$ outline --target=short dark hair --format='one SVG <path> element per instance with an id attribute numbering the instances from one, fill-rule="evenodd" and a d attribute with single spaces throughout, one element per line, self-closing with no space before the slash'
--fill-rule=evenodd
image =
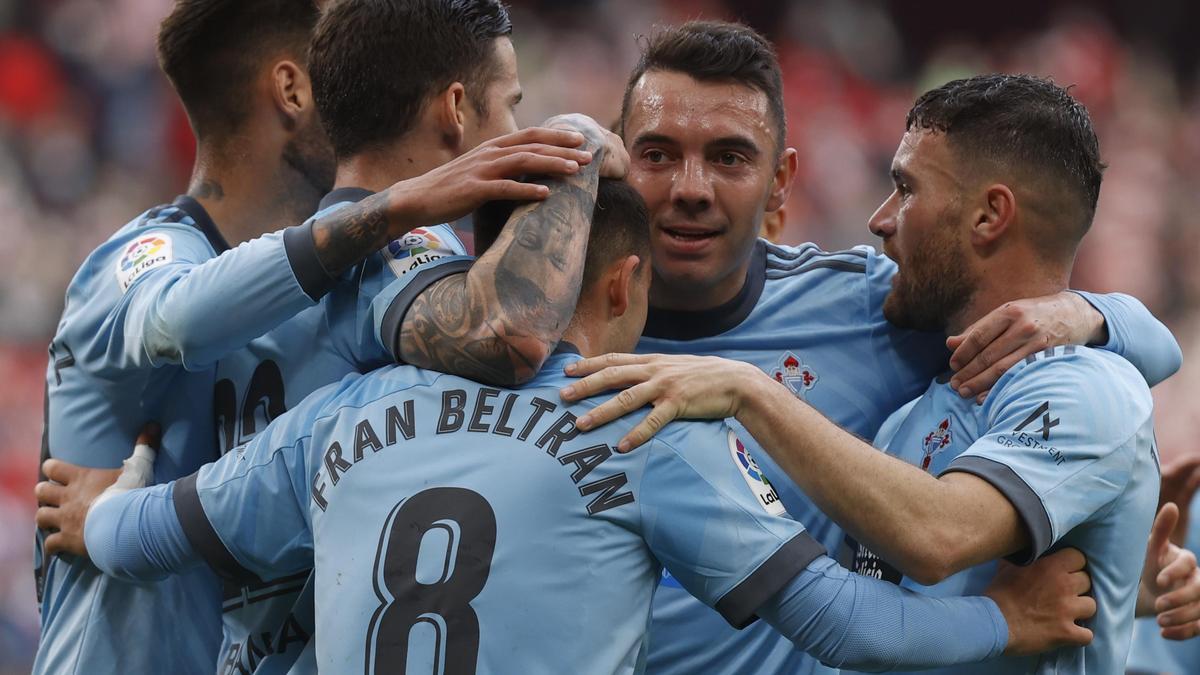
<path id="1" fill-rule="evenodd" d="M 320 13 L 312 0 L 176 0 L 173 10 L 160 25 L 157 41 L 157 53 L 160 66 L 171 82 L 185 107 L 194 131 L 201 139 L 226 135 L 238 130 L 250 112 L 247 92 L 267 58 L 276 56 L 282 51 L 303 65 L 309 40 Z"/>
<path id="2" fill-rule="evenodd" d="M 649 71 L 667 71 L 683 73 L 701 82 L 731 82 L 752 87 L 764 93 L 776 126 L 776 143 L 779 150 L 784 147 L 787 129 L 783 98 L 782 74 L 776 53 L 771 43 L 757 31 L 743 24 L 719 21 L 691 21 L 681 25 L 660 30 L 643 42 L 641 57 L 629 76 L 622 103 L 621 120 L 623 128 L 630 112 L 632 91 L 640 78 Z"/>
<path id="3" fill-rule="evenodd" d="M 638 269 L 650 259 L 650 220 L 648 208 L 640 194 L 624 180 L 601 178 L 598 184 L 583 273 L 583 287 L 590 286 L 616 259 L 630 255 L 638 255 L 642 261 Z M 481 256 L 495 242 L 516 206 L 516 202 L 493 202 L 486 205 L 474 214 L 473 223 L 476 254 Z"/>
<path id="4" fill-rule="evenodd" d="M 412 128 L 421 109 L 430 96 L 457 81 L 470 89 L 479 114 L 486 114 L 484 93 L 496 70 L 495 39 L 512 34 L 512 25 L 506 8 L 497 0 L 338 0 L 327 8 L 316 28 L 308 59 L 317 110 L 339 159 L 402 137 Z"/>
<path id="5" fill-rule="evenodd" d="M 1056 211 L 1074 206 L 1074 220 L 1064 229 L 1059 221 L 1047 234 L 1057 252 L 1073 251 L 1090 226 L 1095 210 L 1105 167 L 1100 158 L 1098 141 L 1087 110 L 1064 89 L 1049 80 L 1027 75 L 990 74 L 951 81 L 922 95 L 909 112 L 906 121 L 906 131 L 923 130 L 944 133 L 951 148 L 969 163 L 989 160 L 1015 171 L 1028 180 L 1028 188 L 1058 191 L 1075 203 L 1061 204 L 1061 197 L 1055 203 Z"/>
<path id="6" fill-rule="evenodd" d="M 638 191 L 623 180 L 601 178 L 599 182 L 587 248 L 582 284 L 585 289 L 596 281 L 613 262 L 631 255 L 636 255 L 640 257 L 639 270 L 650 260 L 650 218 L 648 208 Z"/>

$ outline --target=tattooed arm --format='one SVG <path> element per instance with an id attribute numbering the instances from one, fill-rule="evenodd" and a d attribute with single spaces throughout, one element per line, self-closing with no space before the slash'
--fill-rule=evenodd
<path id="1" fill-rule="evenodd" d="M 480 381 L 508 386 L 526 381 L 536 373 L 559 341 L 574 311 L 579 294 L 599 175 L 623 175 L 628 160 L 619 139 L 583 116 L 553 117 L 546 126 L 577 129 L 588 138 L 582 148 L 592 152 L 597 159 L 572 176 L 539 181 L 550 189 L 544 201 L 519 206 L 514 212 L 492 246 L 466 273 L 453 275 L 434 283 L 413 301 L 399 327 L 399 335 L 382 336 L 401 360 L 414 365 L 449 372 Z"/>
<path id="2" fill-rule="evenodd" d="M 530 201 L 544 198 L 550 193 L 546 185 L 519 182 L 513 178 L 525 175 L 571 175 L 593 160 L 592 155 L 579 146 L 585 138 L 572 126 L 560 123 L 558 128 L 534 127 L 496 138 L 423 175 L 397 183 L 385 190 L 314 221 L 311 230 L 316 257 L 325 273 L 332 279 L 414 228 L 452 221 L 493 200 Z"/>

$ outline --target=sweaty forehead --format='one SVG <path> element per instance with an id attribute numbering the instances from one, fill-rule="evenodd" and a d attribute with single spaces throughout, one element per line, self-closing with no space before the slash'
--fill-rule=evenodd
<path id="1" fill-rule="evenodd" d="M 959 184 L 963 168 L 948 143 L 944 133 L 921 130 L 910 130 L 905 133 L 900 142 L 892 163 L 893 168 L 914 176 L 946 182 L 955 185 Z"/>
<path id="2" fill-rule="evenodd" d="M 649 71 L 640 78 L 631 92 L 628 117 L 625 121 L 626 141 L 635 142 L 638 136 L 649 134 L 664 136 L 683 144 L 730 136 L 746 136 L 754 140 L 766 151 L 774 142 L 775 131 L 766 94 L 755 88 L 733 82 L 713 81 L 699 81 L 686 74 L 668 71 Z"/>

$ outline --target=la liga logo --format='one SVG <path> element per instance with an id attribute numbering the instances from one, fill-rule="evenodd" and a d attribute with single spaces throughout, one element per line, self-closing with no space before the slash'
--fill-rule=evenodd
<path id="1" fill-rule="evenodd" d="M 770 482 L 762 473 L 755 460 L 751 457 L 743 444 L 740 440 L 735 438 L 735 457 L 741 465 L 745 473 L 752 478 L 769 486 Z"/>
<path id="2" fill-rule="evenodd" d="M 140 237 L 129 244 L 124 251 L 117 264 L 116 275 L 122 292 L 128 289 L 133 282 L 146 271 L 167 263 L 173 259 L 171 239 L 167 234 L 155 233 Z"/>
<path id="3" fill-rule="evenodd" d="M 731 456 L 747 485 L 758 503 L 770 514 L 782 516 L 786 511 L 772 485 L 757 464 L 750 452 L 732 430 L 728 430 L 728 444 Z"/>

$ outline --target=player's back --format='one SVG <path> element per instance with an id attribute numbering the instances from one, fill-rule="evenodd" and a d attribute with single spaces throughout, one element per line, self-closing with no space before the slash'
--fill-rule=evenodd
<path id="1" fill-rule="evenodd" d="M 198 204 L 186 197 L 148 211 L 114 234 L 87 258 L 69 285 L 66 306 L 51 346 L 47 375 L 46 429 L 42 454 L 90 467 L 118 468 L 144 423 L 154 419 L 166 430 L 155 469 L 156 482 L 184 476 L 217 456 L 211 421 L 213 369 L 187 371 L 175 365 L 156 365 L 126 327 L 130 288 L 148 273 L 181 260 L 204 260 L 227 248 Z M 220 637 L 220 610 L 216 578 L 207 569 L 197 569 L 158 583 L 134 584 L 109 578 L 84 559 L 63 555 L 44 560 L 38 559 L 42 633 L 34 672 L 65 673 L 104 670 L 115 672 L 152 672 L 172 663 L 180 673 L 212 673 Z M 132 635 L 150 634 L 163 625 L 180 625 L 175 642 L 152 641 L 137 649 L 125 649 L 122 642 Z"/>
<path id="2" fill-rule="evenodd" d="M 532 383 L 516 391 L 491 388 L 454 377 L 403 367 L 383 369 L 348 384 L 312 427 L 311 447 L 305 449 L 316 574 L 317 658 L 321 670 L 386 672 L 408 663 L 408 672 L 549 673 L 628 673 L 641 667 L 651 598 L 663 562 L 692 590 L 736 623 L 747 622 L 769 589 L 757 588 L 752 572 L 793 541 L 811 554 L 786 556 L 795 574 L 822 550 L 793 521 L 768 516 L 749 473 L 738 471 L 729 429 L 720 423 L 674 424 L 647 447 L 623 456 L 612 450 L 629 425 L 621 423 L 578 435 L 572 421 L 596 402 L 564 407 L 557 394 L 567 356 L 554 356 Z M 689 444 L 686 461 L 670 443 Z"/>

